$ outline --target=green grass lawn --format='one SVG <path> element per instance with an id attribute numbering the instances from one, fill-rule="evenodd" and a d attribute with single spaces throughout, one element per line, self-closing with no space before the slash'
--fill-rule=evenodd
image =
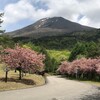
<path id="1" fill-rule="evenodd" d="M 81 82 L 88 84 L 94 85 L 95 86 L 100 87 L 100 81 L 93 80 L 83 79 L 70 78 L 65 77 L 67 76 L 61 76 L 70 80 L 73 80 Z"/>
<path id="2" fill-rule="evenodd" d="M 86 83 L 96 86 L 100 87 L 100 82 L 92 81 L 84 81 L 82 82 Z"/>
<path id="3" fill-rule="evenodd" d="M 51 57 L 52 58 L 56 59 L 57 62 L 61 62 L 62 61 L 67 60 L 70 54 L 70 51 L 66 50 L 47 50 L 47 51 Z"/>
<path id="4" fill-rule="evenodd" d="M 17 70 L 16 74 L 14 70 L 10 71 L 9 70 L 8 77 L 8 81 L 9 82 L 5 83 L 5 73 L 3 69 L 3 64 L 0 64 L 0 91 L 8 90 L 17 89 L 27 88 L 31 87 L 38 86 L 45 84 L 45 79 L 40 75 L 32 74 L 28 74 L 27 72 L 26 76 L 23 77 L 22 80 L 20 80 L 18 79 L 19 75 L 19 73 Z"/>
<path id="5" fill-rule="evenodd" d="M 100 87 L 100 81 L 92 80 L 76 80 L 87 84 L 90 84 L 94 86 Z"/>

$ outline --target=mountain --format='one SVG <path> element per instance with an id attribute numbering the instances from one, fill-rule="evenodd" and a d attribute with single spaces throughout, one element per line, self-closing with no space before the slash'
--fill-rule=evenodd
<path id="1" fill-rule="evenodd" d="M 94 29 L 94 28 L 81 25 L 77 23 L 73 22 L 70 21 L 61 17 L 53 17 L 51 18 L 45 18 L 41 19 L 33 24 L 18 30 L 11 32 L 6 33 L 6 34 L 11 36 L 12 37 L 26 37 L 31 38 L 29 37 L 34 38 L 35 38 L 35 39 L 43 37 L 56 36 L 67 34 L 72 32 L 83 31 L 89 31 Z"/>

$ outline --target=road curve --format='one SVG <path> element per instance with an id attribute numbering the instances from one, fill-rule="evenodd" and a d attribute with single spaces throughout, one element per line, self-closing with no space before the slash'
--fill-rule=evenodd
<path id="1" fill-rule="evenodd" d="M 97 92 L 97 89 L 94 87 L 88 84 L 83 83 L 71 80 L 69 80 L 56 76 L 49 76 L 48 78 L 47 76 L 48 83 L 45 85 L 39 87 L 33 88 L 24 89 L 20 90 L 14 90 L 10 91 L 0 92 L 0 100 L 82 100 L 79 98 L 82 98 L 87 95 L 91 95 Z"/>

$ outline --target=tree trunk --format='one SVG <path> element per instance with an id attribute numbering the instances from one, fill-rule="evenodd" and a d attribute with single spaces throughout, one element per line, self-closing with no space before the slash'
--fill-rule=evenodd
<path id="1" fill-rule="evenodd" d="M 8 71 L 6 71 L 5 78 L 5 82 L 7 82 L 8 76 Z"/>
<path id="2" fill-rule="evenodd" d="M 19 80 L 21 80 L 22 79 L 21 70 L 19 70 Z"/>

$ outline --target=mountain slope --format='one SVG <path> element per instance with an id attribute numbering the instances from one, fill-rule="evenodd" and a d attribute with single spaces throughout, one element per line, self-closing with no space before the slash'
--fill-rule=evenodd
<path id="1" fill-rule="evenodd" d="M 82 30 L 88 31 L 94 29 L 94 28 L 89 27 L 78 24 L 74 22 L 72 22 L 61 17 L 55 17 L 51 18 L 44 18 L 40 20 L 33 24 L 26 27 L 12 32 L 6 33 L 7 34 L 13 37 L 25 37 L 38 38 L 50 36 L 57 36 L 62 35 L 73 32 L 80 31 L 84 31 Z"/>

